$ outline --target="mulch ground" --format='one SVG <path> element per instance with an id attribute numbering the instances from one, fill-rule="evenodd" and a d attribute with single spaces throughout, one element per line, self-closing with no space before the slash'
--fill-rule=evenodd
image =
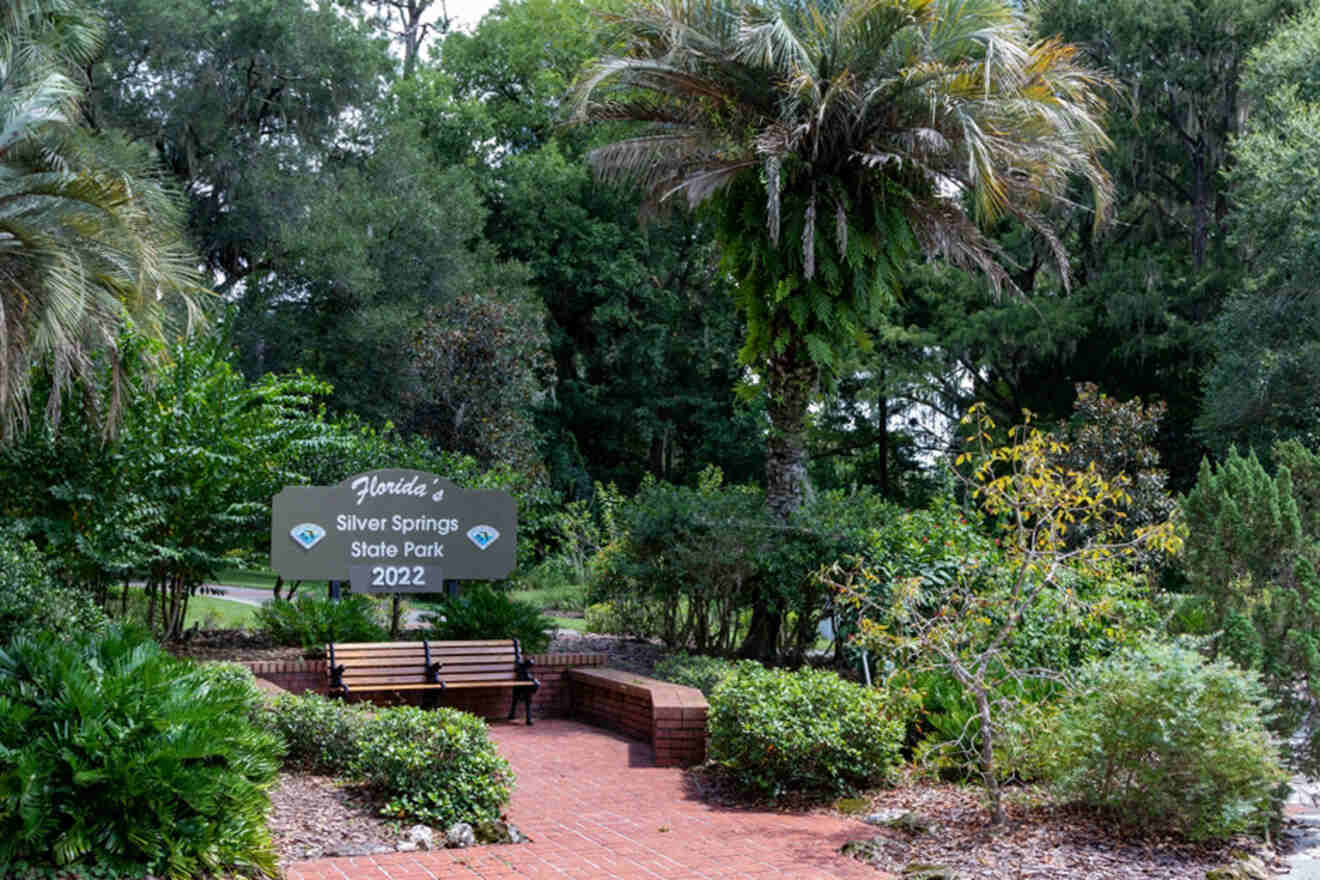
<path id="1" fill-rule="evenodd" d="M 993 828 L 979 790 L 948 785 L 912 784 L 873 794 L 870 810 L 907 809 L 935 825 L 928 834 L 910 835 L 896 829 L 876 828 L 874 839 L 879 843 L 876 867 L 895 872 L 913 862 L 944 864 L 955 869 L 960 877 L 1020 880 L 1063 880 L 1067 878 L 1105 878 L 1109 880 L 1204 880 L 1207 870 L 1233 863 L 1240 853 L 1254 853 L 1282 872 L 1285 865 L 1258 839 L 1243 836 L 1219 843 L 1190 843 L 1175 837 L 1135 834 L 1118 829 L 1113 822 L 1088 810 L 1054 804 L 1041 790 L 1016 788 L 1005 793 L 1006 822 Z"/>
<path id="2" fill-rule="evenodd" d="M 272 806 L 268 823 L 281 865 L 333 856 L 356 856 L 395 851 L 402 830 L 397 823 L 379 817 L 377 802 L 363 786 L 346 784 L 331 777 L 297 773 L 281 773 L 277 788 L 272 793 Z"/>

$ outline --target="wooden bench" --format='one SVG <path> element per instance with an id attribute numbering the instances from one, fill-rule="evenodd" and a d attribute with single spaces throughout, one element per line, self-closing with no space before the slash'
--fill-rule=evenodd
<path id="1" fill-rule="evenodd" d="M 513 695 L 508 718 L 514 718 L 519 701 L 525 702 L 527 724 L 532 725 L 531 709 L 532 697 L 540 683 L 531 675 L 532 659 L 523 657 L 518 639 L 499 640 L 394 642 L 390 643 L 341 643 L 328 645 L 330 695 L 342 698 L 355 693 L 387 691 L 443 691 L 474 688 L 508 687 Z"/>

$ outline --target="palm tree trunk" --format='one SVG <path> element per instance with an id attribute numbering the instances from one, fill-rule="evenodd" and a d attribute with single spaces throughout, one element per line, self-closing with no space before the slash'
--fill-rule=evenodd
<path id="1" fill-rule="evenodd" d="M 774 516 L 785 523 L 806 501 L 809 491 L 806 444 L 806 422 L 810 397 L 818 377 L 818 370 L 801 343 L 795 341 L 781 354 L 772 355 L 768 364 L 767 387 L 771 428 L 767 452 L 767 503 Z"/>
<path id="2" fill-rule="evenodd" d="M 783 352 L 770 357 L 767 372 L 767 392 L 771 425 L 767 454 L 767 504 L 773 516 L 783 524 L 804 505 L 809 493 L 806 446 L 806 421 L 811 394 L 817 381 L 818 369 L 799 342 L 794 342 Z M 755 600 L 748 632 L 737 653 L 741 657 L 768 662 L 777 661 L 779 637 L 784 618 L 784 608 L 762 590 Z"/>

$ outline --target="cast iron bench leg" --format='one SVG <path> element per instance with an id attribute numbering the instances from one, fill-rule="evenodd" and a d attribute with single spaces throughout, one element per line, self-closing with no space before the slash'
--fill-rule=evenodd
<path id="1" fill-rule="evenodd" d="M 513 720 L 516 714 L 519 701 L 524 702 L 525 706 L 525 710 L 526 724 L 529 726 L 533 725 L 532 714 L 532 697 L 537 688 L 514 688 L 512 698 L 511 707 L 507 720 Z"/>
<path id="2" fill-rule="evenodd" d="M 531 681 L 533 686 L 526 688 L 513 687 L 512 701 L 508 720 L 512 720 L 516 713 L 518 702 L 524 699 L 526 708 L 526 723 L 529 727 L 533 724 L 532 717 L 532 697 L 539 688 L 539 682 L 531 673 L 531 669 L 535 664 L 531 658 L 524 658 L 516 660 L 516 676 L 519 681 Z M 515 650 L 518 644 L 515 640 Z"/>

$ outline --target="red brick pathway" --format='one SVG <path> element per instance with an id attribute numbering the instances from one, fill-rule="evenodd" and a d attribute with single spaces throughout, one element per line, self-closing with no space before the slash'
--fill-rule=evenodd
<path id="1" fill-rule="evenodd" d="M 746 880 L 883 880 L 887 875 L 837 853 L 846 839 L 869 836 L 866 824 L 825 815 L 734 810 L 707 805 L 687 792 L 681 770 L 654 767 L 651 747 L 574 721 L 544 720 L 531 728 L 510 724 L 492 725 L 492 736 L 519 776 L 508 812 L 511 820 L 534 841 L 530 844 L 328 859 L 298 863 L 287 868 L 288 880 L 469 880 L 476 878 L 554 878 L 558 880 Z"/>

